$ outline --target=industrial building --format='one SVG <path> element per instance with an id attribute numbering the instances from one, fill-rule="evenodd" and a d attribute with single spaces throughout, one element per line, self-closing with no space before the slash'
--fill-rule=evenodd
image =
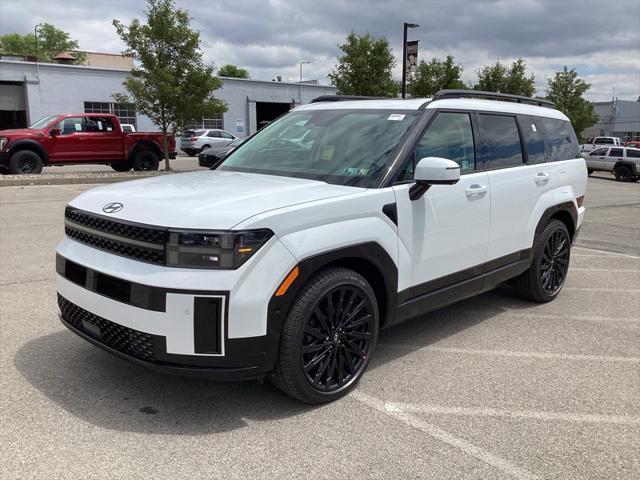
<path id="1" fill-rule="evenodd" d="M 593 102 L 594 109 L 599 118 L 598 123 L 586 129 L 582 133 L 582 137 L 586 138 L 598 136 L 613 136 L 622 138 L 625 141 L 640 139 L 640 101 L 634 101 L 614 99 L 607 102 Z"/>
<path id="2" fill-rule="evenodd" d="M 137 113 L 131 105 L 116 103 L 113 98 L 114 93 L 126 93 L 122 84 L 129 74 L 132 62 L 122 55 L 90 54 L 84 66 L 68 64 L 67 57 L 60 58 L 60 63 L 50 64 L 27 61 L 20 57 L 0 55 L 0 129 L 24 127 L 49 114 L 72 112 L 99 113 L 112 113 L 119 117 L 121 123 L 134 124 L 138 131 L 159 130 L 148 118 Z M 226 102 L 228 109 L 220 118 L 195 119 L 192 128 L 223 128 L 237 136 L 246 136 L 252 134 L 261 126 L 297 105 L 307 103 L 317 96 L 336 94 L 336 87 L 319 85 L 307 82 L 297 83 L 230 78 L 221 78 L 223 86 L 214 92 L 216 97 Z"/>

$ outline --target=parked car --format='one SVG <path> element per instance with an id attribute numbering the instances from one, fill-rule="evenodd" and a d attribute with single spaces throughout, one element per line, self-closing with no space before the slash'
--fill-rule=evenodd
<path id="1" fill-rule="evenodd" d="M 130 124 L 121 124 L 122 131 L 126 133 L 135 133 L 136 131 L 136 129 L 134 125 Z"/>
<path id="2" fill-rule="evenodd" d="M 187 131 L 180 137 L 180 147 L 183 152 L 190 156 L 194 156 L 203 151 L 214 146 L 224 146 L 237 138 L 225 130 L 217 129 L 209 129 L 207 130 Z"/>
<path id="3" fill-rule="evenodd" d="M 585 144 L 581 145 L 581 152 L 589 152 L 599 147 L 606 146 L 622 146 L 622 140 L 618 137 L 596 137 Z"/>
<path id="4" fill-rule="evenodd" d="M 640 180 L 640 149 L 625 147 L 602 147 L 586 155 L 585 158 L 589 176 L 595 171 L 605 171 L 613 173 L 617 181 L 632 182 L 636 182 Z"/>
<path id="5" fill-rule="evenodd" d="M 62 322 L 77 335 L 117 356 L 158 371 L 204 375 L 219 379 L 270 378 L 279 389 L 304 402 L 315 404 L 335 400 L 355 388 L 374 355 L 379 330 L 490 289 L 510 279 L 521 297 L 544 304 L 559 296 L 568 273 L 571 250 L 584 219 L 587 169 L 569 119 L 548 101 L 482 92 L 441 91 L 431 99 L 334 101 L 318 101 L 295 108 L 253 136 L 215 169 L 108 185 L 82 193 L 68 204 L 65 213 L 65 237 L 57 248 L 57 290 Z M 280 134 L 301 120 L 315 139 L 312 149 L 280 139 Z"/>
<path id="6" fill-rule="evenodd" d="M 163 137 L 161 133 L 124 133 L 116 116 L 104 114 L 54 114 L 45 117 L 26 129 L 6 130 L 0 131 L 0 166 L 15 174 L 36 174 L 42 171 L 43 166 L 77 164 L 107 164 L 117 171 L 140 170 L 157 170 L 162 156 Z M 169 146 L 171 158 L 175 158 L 175 139 L 170 137 Z"/>
<path id="7" fill-rule="evenodd" d="M 635 148 L 639 148 L 640 150 L 640 140 L 631 140 L 633 141 L 628 141 L 624 143 L 624 146 L 626 147 Z"/>
<path id="8" fill-rule="evenodd" d="M 213 169 L 217 168 L 227 156 L 247 139 L 247 137 L 243 137 L 241 138 L 237 138 L 228 144 L 221 146 L 215 146 L 202 151 L 198 156 L 199 165 L 205 167 L 209 167 Z"/>

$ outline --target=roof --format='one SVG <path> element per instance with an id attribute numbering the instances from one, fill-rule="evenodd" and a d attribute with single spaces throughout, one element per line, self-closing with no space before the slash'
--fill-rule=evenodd
<path id="1" fill-rule="evenodd" d="M 563 113 L 556 109 L 506 101 L 500 101 L 468 98 L 445 99 L 432 101 L 431 98 L 413 99 L 394 99 L 364 100 L 359 100 L 332 102 L 321 102 L 308 104 L 297 107 L 294 111 L 321 110 L 331 110 L 352 109 L 356 110 L 369 109 L 392 110 L 411 110 L 449 108 L 454 109 L 477 110 L 507 113 L 517 113 L 554 118 L 564 120 L 569 120 Z"/>

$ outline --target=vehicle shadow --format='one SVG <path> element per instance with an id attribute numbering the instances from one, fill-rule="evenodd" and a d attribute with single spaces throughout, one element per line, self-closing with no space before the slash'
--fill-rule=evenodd
<path id="1" fill-rule="evenodd" d="M 217 383 L 202 379 L 162 375 L 117 358 L 93 346 L 65 329 L 27 342 L 15 355 L 14 362 L 17 369 L 35 389 L 69 413 L 89 423 L 105 428 L 121 431 L 173 435 L 196 435 L 230 431 L 246 426 L 248 422 L 276 420 L 306 413 L 317 408 L 293 400 L 276 390 L 267 380 L 262 386 L 256 382 Z M 423 318 L 404 323 L 381 332 L 379 340 L 380 348 L 376 351 L 368 373 L 399 358 L 444 339 L 493 317 L 506 310 L 504 304 L 512 304 L 515 300 L 509 288 L 484 294 L 429 314 Z"/>

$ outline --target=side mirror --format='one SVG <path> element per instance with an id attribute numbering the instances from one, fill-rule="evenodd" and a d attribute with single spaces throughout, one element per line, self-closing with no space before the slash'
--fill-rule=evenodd
<path id="1" fill-rule="evenodd" d="M 61 130 L 58 128 L 54 128 L 50 130 L 49 134 L 53 137 L 58 136 L 62 134 Z"/>
<path id="2" fill-rule="evenodd" d="M 414 174 L 414 180 L 417 182 L 409 189 L 409 195 L 411 200 L 417 200 L 423 196 L 432 185 L 452 185 L 458 182 L 460 178 L 460 166 L 451 160 L 437 157 L 424 157 L 417 163 Z"/>

